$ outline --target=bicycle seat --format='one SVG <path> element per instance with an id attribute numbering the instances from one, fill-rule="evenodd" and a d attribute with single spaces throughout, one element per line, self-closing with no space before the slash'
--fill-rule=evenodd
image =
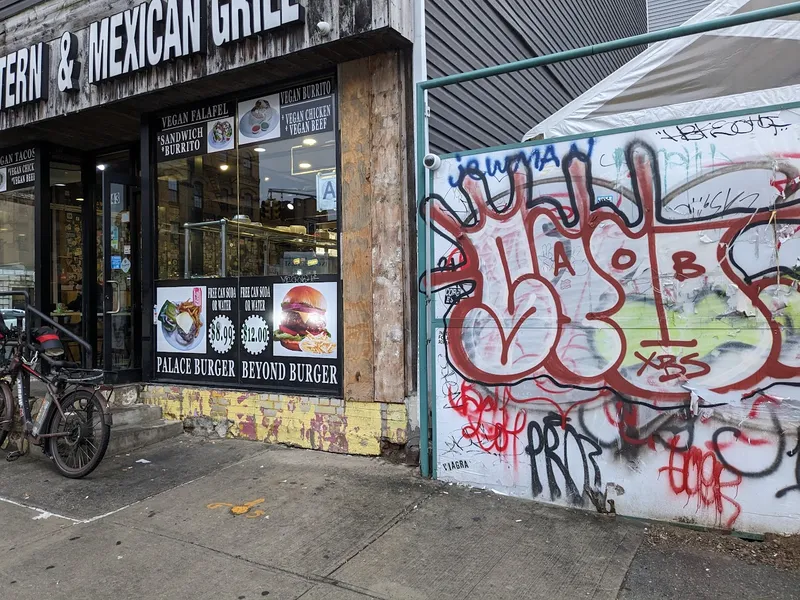
<path id="1" fill-rule="evenodd" d="M 76 369 L 82 368 L 78 362 L 70 361 L 58 360 L 50 357 L 45 354 L 41 354 L 40 357 L 42 358 L 50 365 L 57 368 Z"/>

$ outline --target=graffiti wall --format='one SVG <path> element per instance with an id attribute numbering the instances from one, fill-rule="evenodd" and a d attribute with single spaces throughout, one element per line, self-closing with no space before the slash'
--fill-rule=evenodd
<path id="1" fill-rule="evenodd" d="M 434 371 L 435 446 L 438 477 L 537 500 L 623 514 L 752 531 L 800 532 L 800 290 L 800 114 L 776 112 L 451 158 L 433 173 L 432 192 L 420 208 L 423 219 L 430 213 L 432 252 L 430 281 L 421 276 L 421 289 L 429 286 L 435 300 L 431 367 Z"/>

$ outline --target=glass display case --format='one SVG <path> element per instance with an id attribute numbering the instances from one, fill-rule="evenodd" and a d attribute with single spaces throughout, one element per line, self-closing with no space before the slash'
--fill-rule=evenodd
<path id="1" fill-rule="evenodd" d="M 235 217 L 194 223 L 183 224 L 184 250 L 184 278 L 272 275 L 296 275 L 325 274 L 330 272 L 329 262 L 336 262 L 339 253 L 336 230 L 317 229 L 312 236 L 303 225 L 269 227 L 257 222 L 252 222 L 247 218 Z"/>

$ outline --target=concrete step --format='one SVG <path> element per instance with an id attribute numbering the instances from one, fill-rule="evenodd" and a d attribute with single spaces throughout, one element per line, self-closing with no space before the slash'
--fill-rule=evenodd
<path id="1" fill-rule="evenodd" d="M 130 452 L 137 449 L 168 439 L 176 437 L 183 434 L 183 421 L 176 421 L 158 420 L 158 421 L 135 425 L 117 426 L 116 421 L 111 430 L 111 435 L 106 456 L 112 456 Z M 30 456 L 34 458 L 49 460 L 39 447 L 31 445 Z"/>
<path id="2" fill-rule="evenodd" d="M 107 455 L 114 455 L 140 448 L 183 434 L 183 421 L 175 421 L 159 420 L 159 421 L 136 425 L 119 426 L 115 423 L 111 430 L 111 436 Z"/>
<path id="3" fill-rule="evenodd" d="M 111 410 L 113 418 L 113 423 L 115 427 L 123 427 L 157 422 L 161 420 L 162 416 L 162 412 L 161 407 L 153 405 L 143 404 L 136 404 L 129 406 L 112 406 Z"/>

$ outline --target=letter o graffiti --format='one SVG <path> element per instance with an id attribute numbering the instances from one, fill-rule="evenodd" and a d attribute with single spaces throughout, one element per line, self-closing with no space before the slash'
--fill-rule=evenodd
<path id="1" fill-rule="evenodd" d="M 614 253 L 611 260 L 612 267 L 618 270 L 624 270 L 634 265 L 636 261 L 637 257 L 634 251 L 624 248 L 619 248 Z"/>

